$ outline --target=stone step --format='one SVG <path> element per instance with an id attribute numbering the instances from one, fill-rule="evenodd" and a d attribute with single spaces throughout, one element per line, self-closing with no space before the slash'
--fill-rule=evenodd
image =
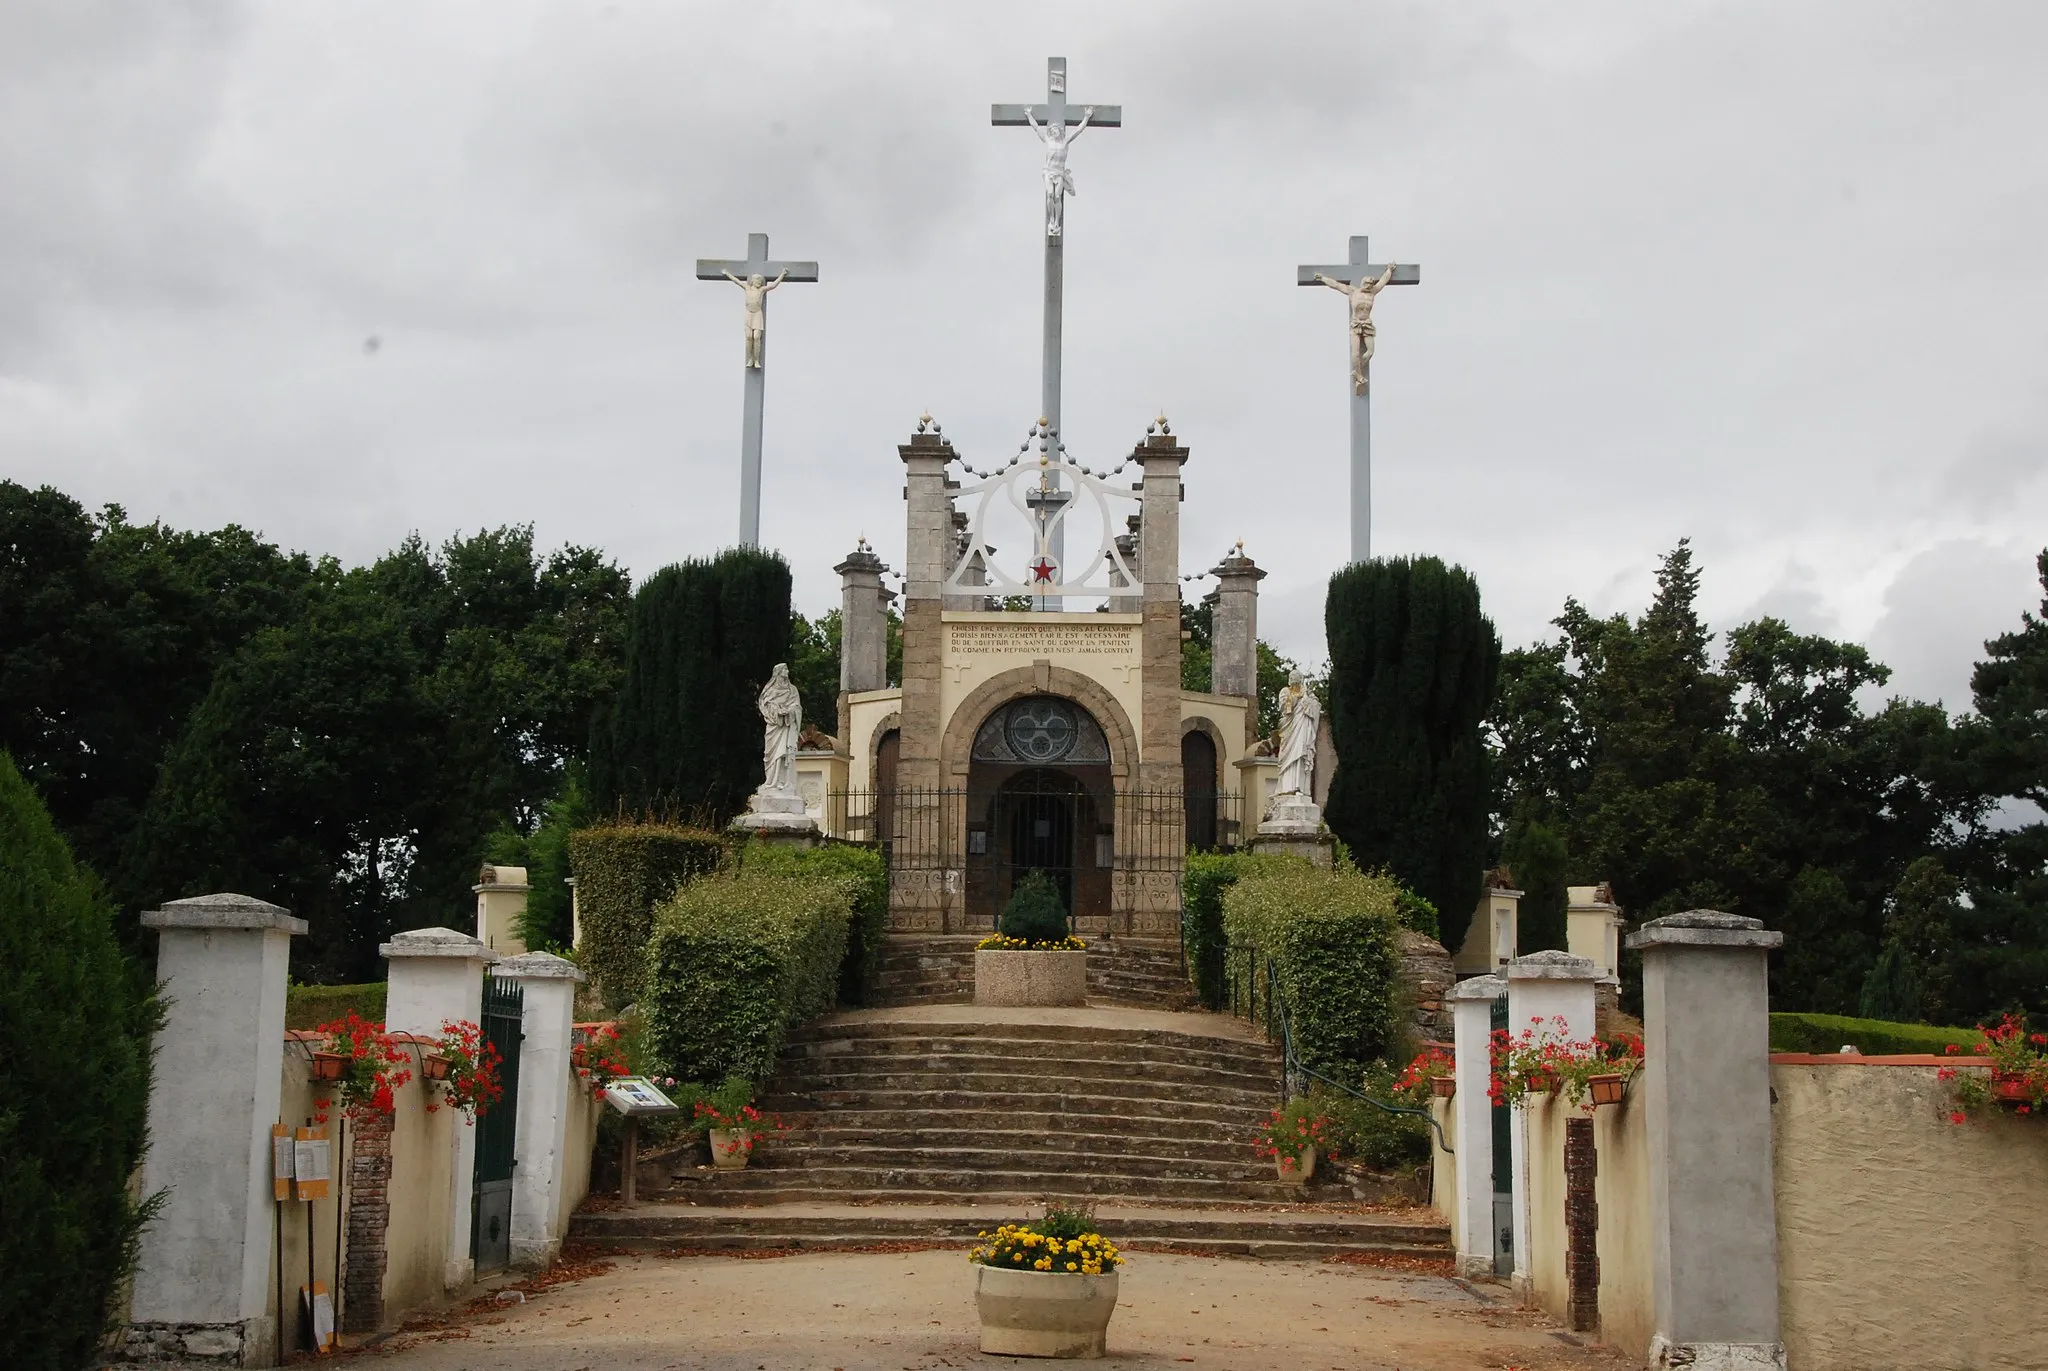
<path id="1" fill-rule="evenodd" d="M 1271 1163 L 1259 1157 L 1249 1141 L 1206 1148 L 1197 1156 L 1160 1155 L 1132 1150 L 1129 1140 L 1097 1137 L 1095 1149 L 1049 1147 L 1045 1138 L 1001 1134 L 944 1145 L 935 1140 L 891 1147 L 864 1143 L 813 1142 L 805 1145 L 783 1138 L 764 1148 L 751 1170 L 808 1170 L 816 1168 L 864 1168 L 882 1171 L 924 1170 L 957 1172 L 1032 1171 L 1054 1173 L 1067 1178 L 1102 1175 L 1199 1180 L 1248 1181 L 1273 1178 Z"/>
<path id="2" fill-rule="evenodd" d="M 1168 1044 L 1112 1040 L 973 1037 L 949 1035 L 929 1030 L 888 1037 L 844 1038 L 795 1041 L 785 1048 L 781 1061 L 787 1067 L 857 1059 L 871 1061 L 887 1058 L 919 1059 L 942 1055 L 957 1057 L 982 1056 L 1008 1061 L 1053 1060 L 1064 1062 L 1103 1061 L 1122 1063 L 1187 1063 L 1278 1077 L 1282 1054 L 1264 1044 L 1217 1039 Z"/>
<path id="3" fill-rule="evenodd" d="M 952 1039 L 994 1038 L 1015 1041 L 1116 1042 L 1266 1053 L 1279 1060 L 1278 1048 L 1244 1031 L 1238 1020 L 1218 1014 L 1176 1016 L 1170 1028 L 1132 1027 L 1086 1023 L 1018 1022 L 996 1019 L 955 1022 L 919 1018 L 869 1017 L 830 1017 L 812 1023 L 792 1036 L 792 1042 L 925 1036 Z M 1184 1032 L 1178 1025 L 1197 1020 L 1215 1025 L 1215 1032 Z"/>
<path id="4" fill-rule="evenodd" d="M 969 1246 L 982 1234 L 1030 1212 L 987 1207 L 895 1205 L 856 1209 L 847 1206 L 785 1205 L 741 1209 L 646 1205 L 634 1209 L 578 1213 L 571 1222 L 570 1240 L 614 1251 L 654 1251 L 673 1247 L 744 1251 L 865 1247 L 891 1242 L 928 1241 Z M 1120 1210 L 1097 1208 L 1097 1222 L 1112 1241 L 1128 1251 L 1188 1251 L 1276 1259 L 1319 1260 L 1348 1252 L 1446 1258 L 1450 1255 L 1448 1230 L 1441 1224 L 1359 1215 L 1216 1213 L 1182 1210 Z"/>
<path id="5" fill-rule="evenodd" d="M 800 1149 L 806 1158 L 822 1158 L 865 1150 L 879 1155 L 864 1160 L 881 1160 L 879 1154 L 916 1149 L 953 1150 L 987 1148 L 1045 1162 L 1062 1161 L 1067 1154 L 1171 1158 L 1227 1165 L 1259 1164 L 1250 1133 L 1238 1135 L 1211 1127 L 1197 1135 L 1165 1135 L 1148 1128 L 1127 1128 L 1121 1120 L 1106 1119 L 1069 1130 L 989 1129 L 904 1123 L 867 1127 L 846 1127 L 834 1120 L 827 1126 L 796 1125 L 776 1140 L 779 1150 Z"/>
<path id="6" fill-rule="evenodd" d="M 1068 1053 L 1057 1056 L 1012 1055 L 986 1051 L 846 1055 L 842 1054 L 792 1055 L 780 1059 L 774 1074 L 778 1082 L 844 1089 L 872 1082 L 879 1088 L 921 1076 L 949 1081 L 993 1072 L 1022 1081 L 1055 1078 L 1069 1081 L 1126 1080 L 1140 1072 L 1148 1085 L 1179 1084 L 1238 1089 L 1260 1093 L 1278 1089 L 1280 1071 L 1248 1070 L 1238 1060 L 1215 1054 L 1197 1054 L 1199 1059 L 1185 1062 L 1155 1054 L 1119 1061 Z"/>
<path id="7" fill-rule="evenodd" d="M 877 1097 L 892 1094 L 962 1094 L 988 1097 L 973 1107 L 998 1107 L 987 1102 L 996 1098 L 1030 1099 L 1034 1108 L 1052 1107 L 1072 1092 L 1062 1089 L 1059 1076 L 1028 1077 L 1008 1070 L 941 1075 L 934 1073 L 869 1074 L 839 1078 L 773 1077 L 767 1089 L 767 1094 L 815 1101 L 814 1108 L 834 1108 L 864 1102 L 872 1108 Z M 1209 1085 L 1156 1080 L 1104 1078 L 1089 1080 L 1086 1087 L 1089 1098 L 1221 1104 L 1244 1108 L 1275 1107 L 1278 1102 L 1278 1082 L 1263 1090 L 1234 1085 Z M 1038 1089 L 1025 1082 L 1038 1080 L 1046 1083 Z"/>
<path id="8" fill-rule="evenodd" d="M 761 1106 L 805 1127 L 890 1127 L 907 1126 L 1011 1128 L 1025 1130 L 1087 1124 L 1106 1132 L 1111 1122 L 1154 1136 L 1183 1136 L 1197 1132 L 1210 1136 L 1254 1131 L 1269 1119 L 1271 1104 L 1237 1106 L 1194 1102 L 1137 1101 L 1110 1097 L 1040 1094 L 975 1095 L 963 1092 L 934 1091 L 867 1094 L 821 1107 L 816 1101 L 764 1094 Z"/>
<path id="9" fill-rule="evenodd" d="M 674 1176 L 669 1195 L 702 1203 L 773 1203 L 822 1198 L 840 1202 L 858 1202 L 853 1196 L 874 1196 L 874 1202 L 944 1202 L 950 1199 L 1008 1195 L 1041 1202 L 1048 1197 L 1124 1201 L 1223 1204 L 1301 1202 L 1300 1188 L 1278 1181 L 1268 1165 L 1263 1178 L 1152 1175 L 1110 1171 L 1071 1172 L 1019 1167 L 1007 1169 L 948 1169 L 925 1164 L 890 1167 L 851 1165 L 795 1165 L 783 1167 L 758 1163 L 741 1170 L 694 1169 Z"/>

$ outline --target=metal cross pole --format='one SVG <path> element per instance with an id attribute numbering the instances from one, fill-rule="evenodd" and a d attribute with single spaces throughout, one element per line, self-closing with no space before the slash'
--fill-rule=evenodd
<path id="1" fill-rule="evenodd" d="M 744 408 L 741 463 L 740 545 L 759 546 L 763 413 L 765 390 L 765 292 L 784 282 L 814 283 L 819 279 L 816 261 L 777 261 L 769 259 L 769 238 L 765 233 L 750 233 L 745 261 L 697 259 L 696 275 L 699 280 L 722 280 L 740 284 L 748 296 L 748 354 L 744 372 Z"/>
<path id="2" fill-rule="evenodd" d="M 1057 437 L 1061 431 L 1061 360 L 1063 317 L 1063 206 L 1055 219 L 1049 211 L 1045 227 L 1041 410 L 1040 420 Z M 1121 128 L 1120 105 L 1070 106 L 1067 102 L 1067 60 L 1063 57 L 1048 58 L 1047 101 L 1043 105 L 992 104 L 991 123 L 999 127 L 1029 127 L 1035 121 L 1040 128 L 1062 130 L 1085 123 L 1088 128 Z M 1054 560 L 1063 562 L 1064 526 L 1055 531 Z M 1053 597 L 1044 601 L 1044 607 L 1059 608 Z M 1065 176 L 1063 150 L 1058 175 Z"/>
<path id="3" fill-rule="evenodd" d="M 1351 459 L 1351 562 L 1356 563 L 1371 559 L 1371 538 L 1370 381 L 1352 388 L 1350 431 Z M 1370 263 L 1367 236 L 1352 236 L 1349 240 L 1349 262 L 1331 265 L 1302 265 L 1297 268 L 1298 286 L 1322 286 L 1321 277 L 1353 287 L 1376 281 L 1390 269 L 1384 264 Z M 1391 267 L 1390 285 L 1412 285 L 1420 283 L 1420 265 L 1399 265 Z"/>

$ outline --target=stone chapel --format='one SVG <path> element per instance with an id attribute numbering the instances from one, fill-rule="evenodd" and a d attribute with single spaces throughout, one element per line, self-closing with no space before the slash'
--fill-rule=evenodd
<path id="1" fill-rule="evenodd" d="M 1082 934 L 1179 937 L 1181 873 L 1187 848 L 1236 847 L 1252 834 L 1275 783 L 1277 763 L 1260 750 L 1257 734 L 1257 595 L 1263 572 L 1238 548 L 1214 567 L 1212 690 L 1183 689 L 1179 511 L 1188 452 L 1162 416 L 1116 469 L 1099 472 L 1072 458 L 1054 433 L 1036 425 L 1019 456 L 993 471 L 974 471 L 928 416 L 898 451 L 905 471 L 906 563 L 902 571 L 902 684 L 890 686 L 885 672 L 890 569 L 864 541 L 842 561 L 842 663 L 836 739 L 811 734 L 796 767 L 807 813 L 828 836 L 885 843 L 891 868 L 893 932 L 986 933 L 1017 883 L 1034 870 L 1052 878 Z M 1029 555 L 1004 557 L 992 539 L 1005 514 Z M 1063 558 L 1065 542 L 1091 529 L 1101 536 L 1092 555 Z"/>

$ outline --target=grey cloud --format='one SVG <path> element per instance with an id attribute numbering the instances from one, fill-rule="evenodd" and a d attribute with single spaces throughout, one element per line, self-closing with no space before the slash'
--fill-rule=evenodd
<path id="1" fill-rule="evenodd" d="M 1901 569 L 1884 596 L 1885 611 L 1866 639 L 1874 655 L 1895 669 L 1887 690 L 1894 695 L 1941 701 L 1954 713 L 1971 708 L 1970 675 L 1986 640 L 2019 627 L 2021 612 L 2038 605 L 2040 590 L 2031 554 L 2018 547 L 1994 547 L 1967 539 L 1942 543 L 1913 558 Z"/>

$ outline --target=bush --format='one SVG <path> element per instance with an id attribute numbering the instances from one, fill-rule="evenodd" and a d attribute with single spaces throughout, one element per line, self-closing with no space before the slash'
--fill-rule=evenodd
<path id="1" fill-rule="evenodd" d="M 576 873 L 582 937 L 577 954 L 607 1006 L 615 1010 L 639 998 L 654 907 L 690 879 L 716 868 L 725 851 L 723 840 L 716 834 L 667 824 L 605 824 L 575 832 L 570 839 L 571 862 Z"/>
<path id="2" fill-rule="evenodd" d="M 1830 1015 L 1798 1013 L 1771 1013 L 1768 1045 L 1772 1051 L 1823 1054 L 1835 1054 L 1846 1044 L 1853 1044 L 1865 1055 L 1942 1055 L 1950 1044 L 1960 1044 L 1966 1052 L 1973 1052 L 1982 1034 L 1976 1029 L 1950 1028 Z"/>
<path id="3" fill-rule="evenodd" d="M 318 985 L 290 984 L 287 989 L 286 1028 L 309 1030 L 354 1013 L 363 1020 L 380 1023 L 385 1020 L 388 982 L 380 982 L 346 985 Z"/>
<path id="4" fill-rule="evenodd" d="M 1261 864 L 1242 876 L 1222 898 L 1230 975 L 1264 977 L 1263 961 L 1270 958 L 1290 1012 L 1295 1050 L 1304 1064 L 1337 1080 L 1355 1079 L 1368 1063 L 1387 1054 L 1400 1032 L 1398 921 L 1399 884 L 1390 877 L 1347 870 L 1326 871 L 1304 863 Z"/>
<path id="5" fill-rule="evenodd" d="M 51 1370 L 88 1366 L 108 1325 L 112 1295 L 132 1263 L 136 1238 L 155 1205 L 131 1199 L 127 1186 L 144 1148 L 151 1070 L 149 1042 L 161 1016 L 149 979 L 123 957 L 114 934 L 114 911 L 59 837 L 44 806 L 5 752 L 0 752 L 0 960 L 8 970 L 0 985 L 0 1322 L 8 1366 Z"/>
<path id="6" fill-rule="evenodd" d="M 1018 883 L 998 918 L 998 930 L 1005 937 L 1035 944 L 1060 942 L 1069 936 L 1068 916 L 1055 886 L 1045 871 L 1032 870 Z"/>
<path id="7" fill-rule="evenodd" d="M 1220 853 L 1190 852 L 1183 874 L 1183 950 L 1199 1000 L 1209 1010 L 1223 1010 L 1229 1000 L 1226 967 L 1227 940 L 1223 921 L 1224 894 L 1246 873 L 1273 864 L 1307 866 L 1305 858 L 1236 852 Z"/>
<path id="8" fill-rule="evenodd" d="M 853 882 L 855 895 L 845 957 L 839 977 L 839 998 L 843 1004 L 867 1004 L 876 980 L 887 921 L 889 893 L 887 868 L 878 849 L 854 844 L 832 843 L 808 850 L 787 845 L 751 842 L 740 853 L 744 869 L 795 874 L 839 875 Z"/>
<path id="9" fill-rule="evenodd" d="M 673 1074 L 703 1083 L 736 1076 L 765 1080 L 789 1031 L 833 1005 L 860 883 L 848 875 L 744 868 L 684 885 L 659 907 L 647 956 L 644 1005 L 654 1055 Z"/>
<path id="10" fill-rule="evenodd" d="M 1440 923 L 1438 911 L 1431 901 L 1404 885 L 1397 887 L 1397 917 L 1402 926 L 1433 939 L 1440 939 Z"/>
<path id="11" fill-rule="evenodd" d="M 1374 1171 L 1385 1171 L 1418 1165 L 1430 1156 L 1430 1126 L 1423 1118 L 1410 1114 L 1391 1114 L 1353 1096 L 1333 1090 L 1317 1090 L 1315 1098 L 1330 1121 L 1332 1143 L 1339 1155 L 1352 1157 Z M 1409 1104 L 1395 1095 L 1395 1071 L 1385 1063 L 1372 1063 L 1360 1077 L 1359 1088 L 1373 1098 L 1390 1105 L 1403 1106 Z"/>

